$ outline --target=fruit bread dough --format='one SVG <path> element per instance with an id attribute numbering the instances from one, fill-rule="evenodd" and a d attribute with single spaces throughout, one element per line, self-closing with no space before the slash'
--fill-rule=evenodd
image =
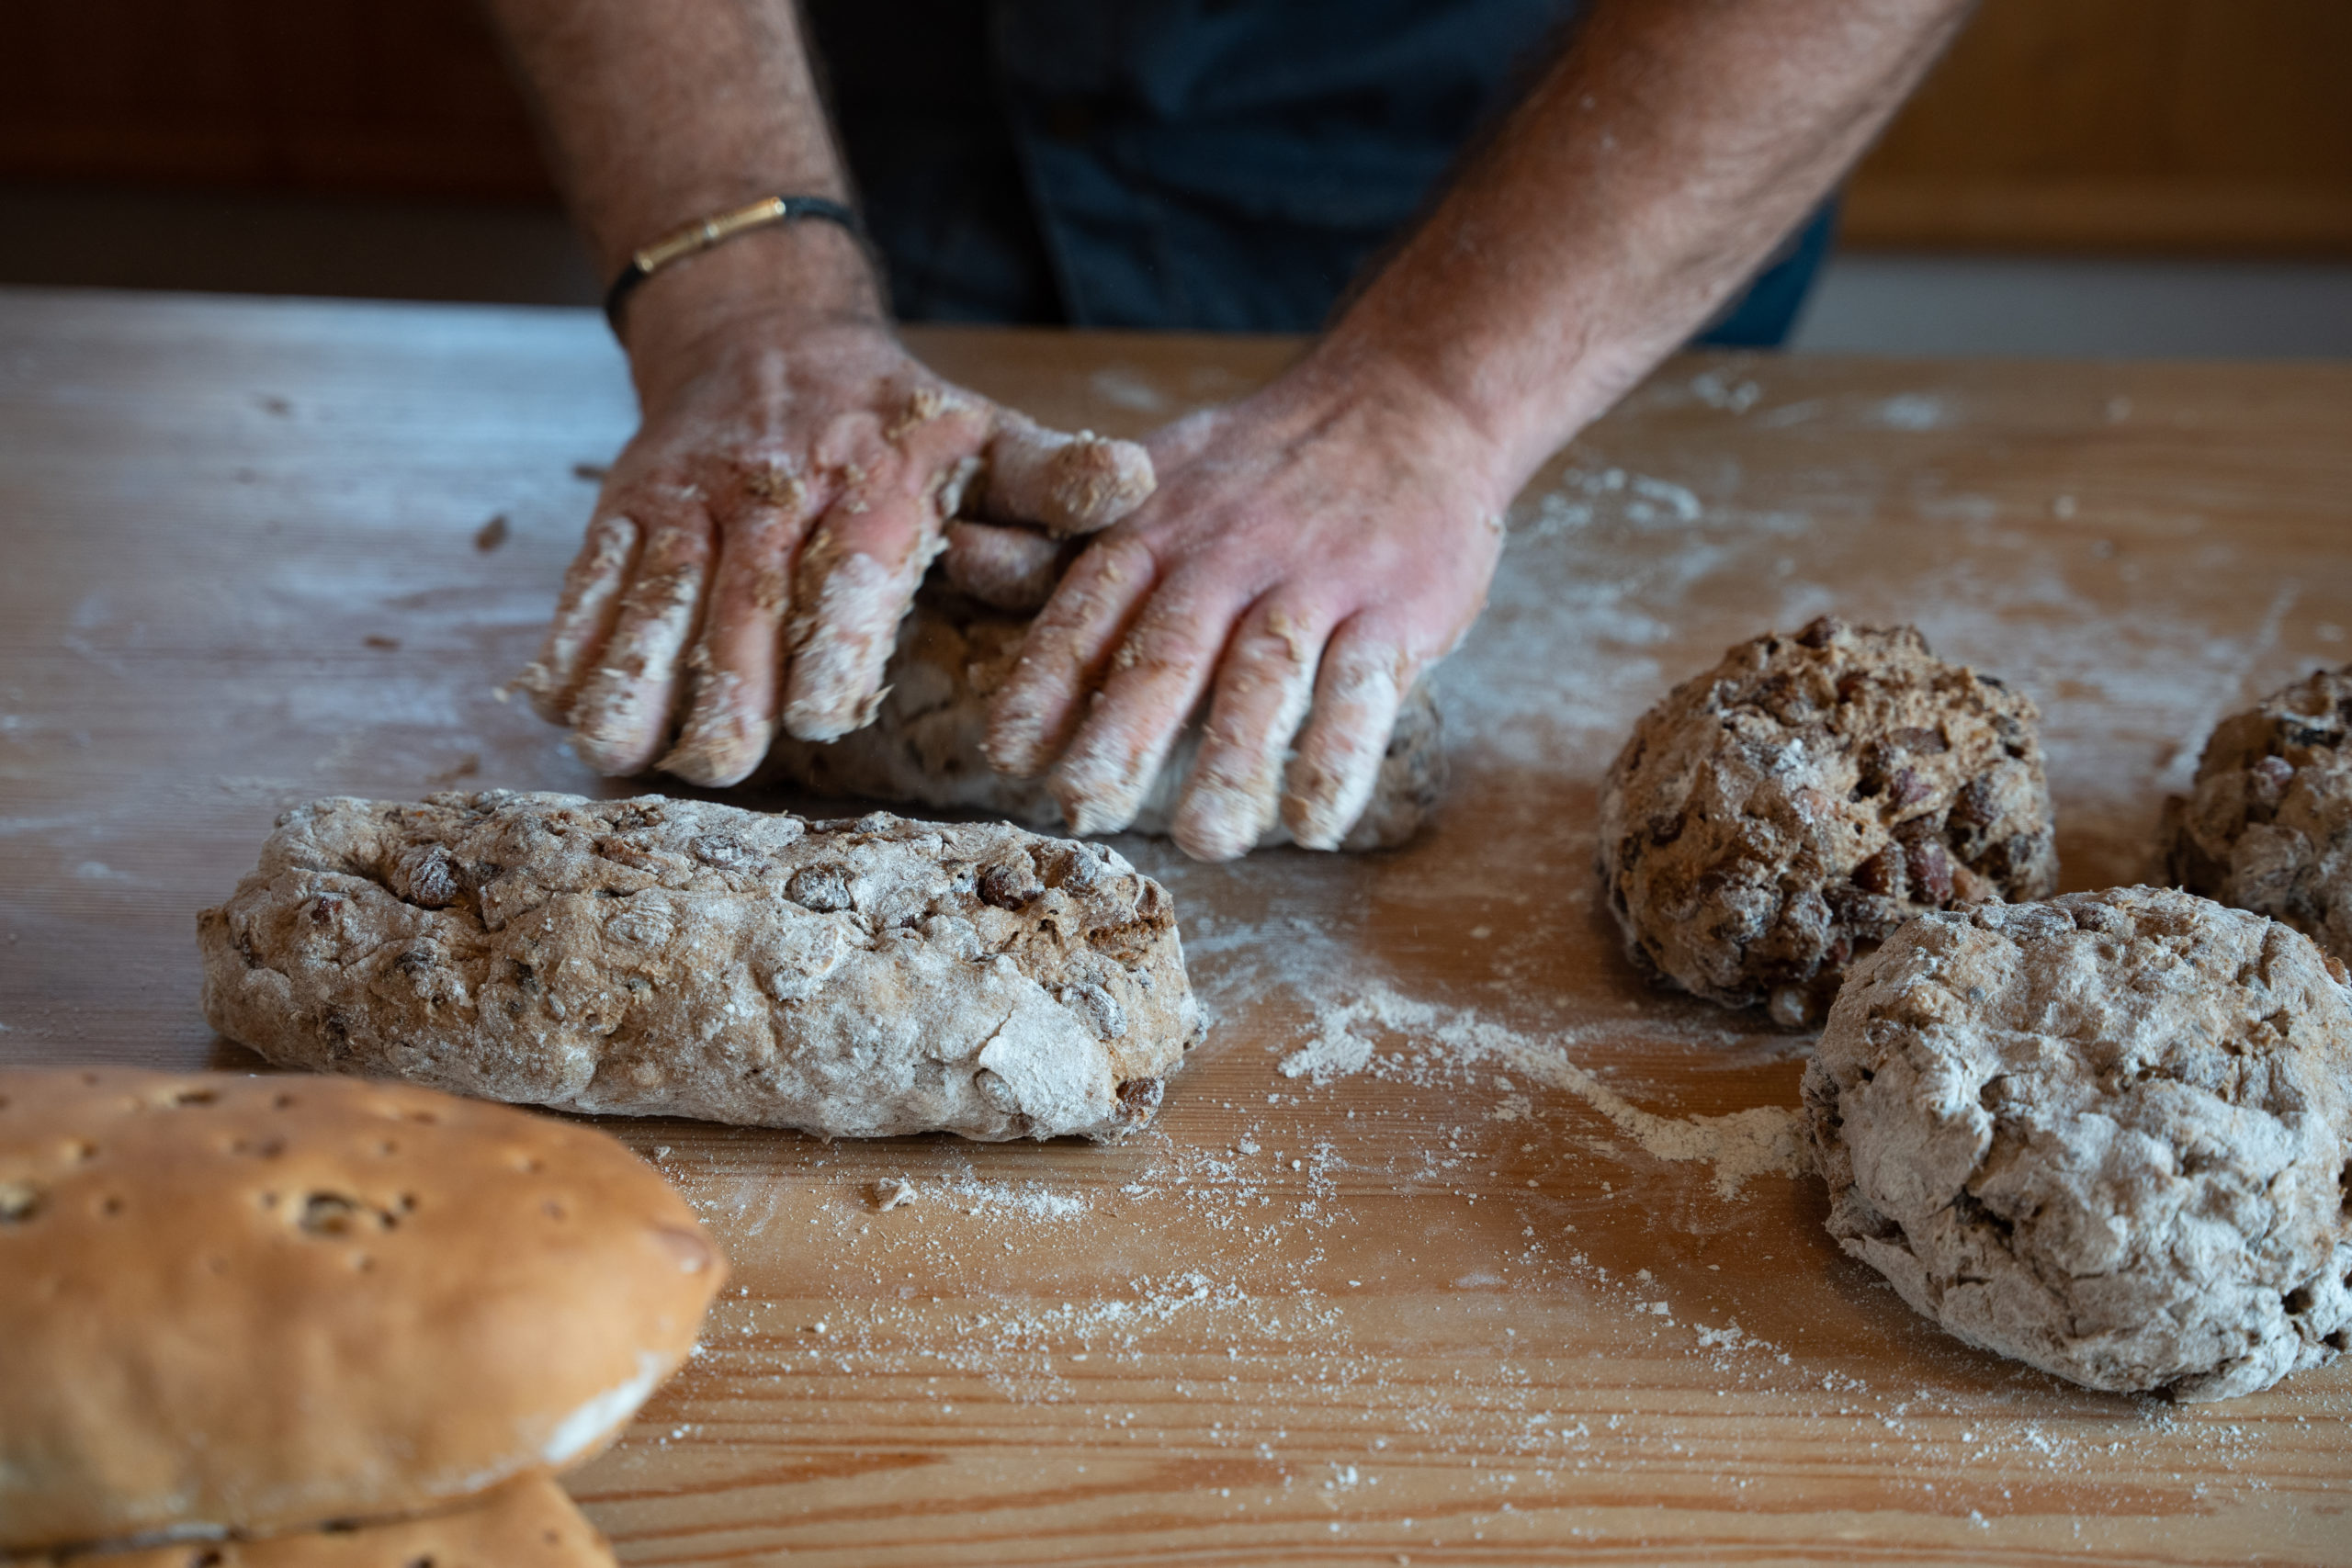
<path id="1" fill-rule="evenodd" d="M 1062 813 L 1041 779 L 1018 779 L 994 772 L 980 750 L 988 703 L 1013 669 L 1029 620 L 935 587 L 924 591 L 903 623 L 888 672 L 891 682 L 872 724 L 831 743 L 810 743 L 779 736 L 752 784 L 792 786 L 823 795 L 913 803 L 934 809 L 970 809 L 998 815 L 1047 831 L 1062 831 Z M 1417 684 L 1404 701 L 1386 750 L 1372 799 L 1340 847 L 1352 852 L 1394 846 L 1411 839 L 1444 789 L 1446 767 L 1439 714 L 1425 684 Z M 1181 736 L 1132 824 L 1136 832 L 1167 832 L 1179 789 L 1200 743 L 1200 728 L 1193 725 Z M 1277 822 L 1259 847 L 1289 842 L 1287 831 Z"/>
<path id="2" fill-rule="evenodd" d="M 153 1535 L 264 1532 L 424 1512 L 520 1475 L 567 1469 L 599 1452 L 689 1351 L 727 1267 L 685 1202 L 616 1139 L 593 1128 L 405 1086 L 334 1078 L 64 1069 L 0 1070 L 0 1551 Z"/>
<path id="3" fill-rule="evenodd" d="M 554 1481 L 536 1475 L 507 1483 L 452 1510 L 421 1518 L 336 1527 L 252 1540 L 228 1539 L 108 1552 L 5 1559 L 7 1568 L 615 1568 L 608 1545 Z"/>
<path id="4" fill-rule="evenodd" d="M 1807 1124 L 1833 1203 L 1828 1226 L 1847 1251 L 1882 1272 L 1911 1305 L 1962 1338 L 2099 1390 L 2163 1391 L 2192 1402 L 2253 1393 L 2352 1346 L 2352 1002 L 2340 966 L 2288 926 L 2177 891 L 2132 887 L 1921 917 L 1853 968 L 1803 1081 Z"/>
<path id="5" fill-rule="evenodd" d="M 2164 824 L 2168 873 L 2188 889 L 2287 922 L 2346 962 L 2352 960 L 2352 665 L 2335 671 L 2318 671 L 2220 723 L 2205 748 L 2190 796 L 2168 802 Z"/>
<path id="6" fill-rule="evenodd" d="M 230 902 L 199 917 L 206 1016 L 223 1033 L 287 1066 L 407 1077 L 464 1093 L 592 1112 L 679 1115 L 856 1137 L 944 1130 L 980 1139 L 1116 1136 L 1148 1121 L 1199 1027 L 1169 896 L 1107 847 L 1044 838 L 1007 824 L 930 825 L 879 813 L 831 824 L 658 795 L 614 801 L 498 791 L 433 795 L 421 805 L 328 798 L 288 812 Z"/>
<path id="7" fill-rule="evenodd" d="M 1824 616 L 1793 636 L 1769 635 L 1732 649 L 1716 667 L 1678 687 L 1643 716 L 1608 773 L 1600 804 L 1600 872 L 1632 961 L 1646 973 L 1728 1007 L 1767 1001 L 1774 1020 L 1792 1028 L 1819 1019 L 1849 963 L 1914 914 L 1986 899 L 2039 897 L 2054 888 L 2056 865 L 2035 705 L 1994 679 L 1936 659 L 1914 628 L 1863 629 Z"/>

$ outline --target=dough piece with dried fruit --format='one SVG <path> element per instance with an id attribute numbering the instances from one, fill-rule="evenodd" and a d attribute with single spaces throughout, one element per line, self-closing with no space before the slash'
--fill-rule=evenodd
<path id="1" fill-rule="evenodd" d="M 1169 895 L 1107 847 L 1044 838 L 1007 824 L 933 825 L 881 814 L 825 823 L 658 795 L 615 801 L 495 791 L 434 795 L 421 805 L 329 798 L 289 811 L 228 904 L 200 916 L 207 1017 L 224 1033 L 288 1066 L 405 1077 L 469 1094 L 599 1113 L 679 1115 L 856 1137 L 944 1130 L 980 1139 L 1118 1136 L 1148 1121 L 1200 1027 Z"/>
<path id="2" fill-rule="evenodd" d="M 1857 965 L 1837 1000 L 1803 1085 L 1809 1132 L 1832 1201 L 1829 1228 L 1848 1252 L 1884 1274 L 1909 1304 L 1962 1338 L 2098 1390 L 2165 1392 L 2188 1402 L 2249 1393 L 2352 1348 L 2352 997 L 2312 942 L 2282 924 L 2177 891 L 2136 886 L 1918 918 Z"/>
<path id="3" fill-rule="evenodd" d="M 407 1086 L 305 1077 L 23 1068 L 0 1072 L 0 1549 L 43 1549 L 154 1534 L 265 1533 L 442 1508 L 513 1477 L 565 1470 L 598 1453 L 690 1350 L 727 1266 L 684 1201 L 615 1138 L 593 1128 Z"/>
<path id="4" fill-rule="evenodd" d="M 935 587 L 925 590 L 900 627 L 886 694 L 873 724 L 828 743 L 778 738 L 752 784 L 788 785 L 824 795 L 910 803 L 934 809 L 970 809 L 1003 816 L 1037 829 L 1061 831 L 1064 815 L 1041 778 L 1016 778 L 994 771 L 981 751 L 989 700 L 1012 673 L 1029 620 Z M 1414 836 L 1444 790 L 1446 765 L 1439 712 L 1425 683 L 1407 694 L 1391 735 L 1372 798 L 1340 847 L 1352 852 L 1396 846 Z M 1167 833 L 1178 792 L 1200 745 L 1197 725 L 1181 735 L 1131 827 L 1136 832 Z M 1278 820 L 1258 842 L 1261 849 L 1293 841 Z"/>
<path id="5" fill-rule="evenodd" d="M 2321 671 L 2268 696 L 2256 708 L 2222 719 L 2205 747 L 2190 795 L 2168 801 L 2163 827 L 2167 871 L 2183 887 L 2224 903 L 2278 919 L 2308 935 L 2339 960 L 2352 961 L 2352 665 L 2334 671 Z"/>
<path id="6" fill-rule="evenodd" d="M 1793 636 L 1769 635 L 1732 649 L 1717 666 L 1679 686 L 1643 716 L 1607 775 L 1600 806 L 1600 873 L 1632 961 L 1647 974 L 1728 1007 L 1767 1002 L 1774 1021 L 1793 1028 L 1819 1020 L 1849 964 L 1913 915 L 1988 898 L 2037 898 L 2055 887 L 2056 863 L 2035 705 L 1994 679 L 1935 658 L 1914 628 L 1860 628 L 1823 616 Z"/>

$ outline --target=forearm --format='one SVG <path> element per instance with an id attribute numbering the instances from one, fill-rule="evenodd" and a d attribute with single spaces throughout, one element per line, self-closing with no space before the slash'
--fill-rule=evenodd
<path id="1" fill-rule="evenodd" d="M 1598 0 L 1587 26 L 1417 233 L 1335 327 L 1315 355 L 1315 367 L 1346 378 L 1374 367 L 1436 394 L 1489 438 L 1501 497 L 1703 323 L 1840 177 L 1928 67 L 1966 12 L 1964 0 Z"/>
<path id="2" fill-rule="evenodd" d="M 488 0 L 532 92 L 559 179 L 604 277 L 616 275 L 634 250 L 685 224 L 766 195 L 795 192 L 846 199 L 851 193 L 815 84 L 793 0 Z M 749 233 L 664 270 L 638 290 L 630 304 L 630 342 L 684 340 L 746 315 L 785 311 L 879 317 L 882 303 L 867 261 L 852 237 L 829 223 L 802 222 Z"/>

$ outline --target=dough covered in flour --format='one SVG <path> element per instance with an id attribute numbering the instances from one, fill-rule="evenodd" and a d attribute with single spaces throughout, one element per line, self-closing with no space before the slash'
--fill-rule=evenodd
<path id="1" fill-rule="evenodd" d="M 1963 1339 L 2099 1390 L 2163 1391 L 2190 1402 L 2249 1393 L 2352 1348 L 2352 993 L 2312 942 L 2279 923 L 2177 891 L 2135 887 L 1920 917 L 1856 966 L 1837 1000 L 1803 1087 L 1810 1135 L 1831 1196 L 1829 1228 L 1848 1252 L 1883 1273 L 1910 1305 Z"/>
<path id="2" fill-rule="evenodd" d="M 2205 748 L 2190 795 L 2168 801 L 2163 829 L 2168 874 L 2187 889 L 2290 924 L 2338 958 L 2352 963 L 2352 665 L 2334 671 L 2319 671 L 2269 696 L 2255 708 L 2222 720 Z"/>
<path id="3" fill-rule="evenodd" d="M 1168 894 L 1104 846 L 1046 839 L 1008 825 L 928 825 L 882 813 L 831 824 L 656 795 L 613 801 L 496 791 L 434 795 L 421 805 L 328 798 L 289 811 L 228 904 L 199 916 L 206 1017 L 219 1031 L 286 1066 L 403 1077 L 463 1093 L 589 1112 L 666 1114 L 860 1137 L 944 1130 L 979 1139 L 1117 1136 L 1147 1122 L 1200 1027 Z"/>
<path id="4" fill-rule="evenodd" d="M 1775 1021 L 1792 1028 L 1819 1019 L 1849 963 L 1915 914 L 1993 898 L 2030 899 L 2055 887 L 2056 863 L 2035 705 L 1994 679 L 1936 659 L 1914 628 L 1864 629 L 1822 616 L 1793 636 L 1769 635 L 1732 649 L 1716 667 L 1678 687 L 1643 716 L 1607 775 L 1600 805 L 1599 870 L 1632 961 L 1649 975 L 1729 1007 L 1768 1002 Z"/>
<path id="5" fill-rule="evenodd" d="M 1027 617 L 994 609 L 935 586 L 924 591 L 901 626 L 888 673 L 890 684 L 872 724 L 831 742 L 811 743 L 779 736 L 752 784 L 791 786 L 821 794 L 992 813 L 1047 831 L 1062 831 L 1062 813 L 1042 779 L 1014 778 L 993 771 L 980 750 L 988 702 L 1011 673 L 1029 624 Z M 1392 733 L 1372 799 L 1340 847 L 1351 852 L 1391 847 L 1409 840 L 1433 808 L 1445 784 L 1446 764 L 1437 708 L 1425 683 L 1408 693 Z M 1166 833 L 1180 786 L 1199 748 L 1200 729 L 1193 725 L 1180 737 L 1131 826 L 1136 832 Z M 1290 842 L 1288 831 L 1277 822 L 1258 847 Z"/>

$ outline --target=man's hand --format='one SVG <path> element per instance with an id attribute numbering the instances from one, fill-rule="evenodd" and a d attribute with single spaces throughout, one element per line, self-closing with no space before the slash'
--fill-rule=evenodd
<path id="1" fill-rule="evenodd" d="M 582 755 L 605 773 L 630 774 L 653 765 L 706 786 L 738 783 L 760 763 L 779 723 L 799 739 L 831 740 L 871 719 L 899 624 L 959 503 L 1062 535 L 1088 533 L 1128 513 L 1152 490 L 1150 461 L 1131 443 L 1058 435 L 930 374 L 874 320 L 732 320 L 674 351 L 641 347 L 636 356 L 644 422 L 607 479 L 544 649 L 521 682 L 543 716 L 571 727 Z"/>
<path id="2" fill-rule="evenodd" d="M 1147 440 L 1161 485 L 1150 502 L 1082 553 L 1033 626 L 1015 671 L 992 705 L 985 748 L 995 766 L 1020 775 L 1052 770 L 1049 785 L 1076 833 L 1116 830 L 1131 819 L 1177 735 L 1205 694 L 1209 703 L 1204 742 L 1181 793 L 1172 832 L 1192 856 L 1219 861 L 1245 853 L 1280 815 L 1302 845 L 1335 849 L 1368 803 L 1401 699 L 1421 670 L 1453 646 L 1478 613 L 1502 545 L 1500 514 L 1514 485 L 1491 442 L 1422 384 L 1372 364 L 1341 372 L 1310 362 L 1253 397 L 1185 419 Z"/>

